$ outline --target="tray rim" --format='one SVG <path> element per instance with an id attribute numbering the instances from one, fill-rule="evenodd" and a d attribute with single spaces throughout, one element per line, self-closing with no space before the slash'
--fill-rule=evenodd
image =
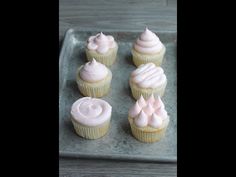
<path id="1" fill-rule="evenodd" d="M 177 163 L 177 159 L 178 158 L 174 157 L 170 159 L 171 158 L 152 158 L 148 157 L 146 158 L 142 156 L 136 155 L 138 156 L 125 155 L 115 154 L 111 154 L 101 155 L 89 153 L 90 154 L 85 153 L 81 153 L 67 152 L 59 151 L 59 156 L 65 158 L 77 158 L 94 159 L 112 160 L 129 160 L 134 161 L 151 162 L 155 162 L 172 163 Z"/>
<path id="2" fill-rule="evenodd" d="M 90 159 L 119 160 L 125 160 L 150 162 L 171 163 L 177 163 L 177 154 L 176 157 L 168 158 L 146 158 L 142 156 L 136 155 L 138 156 L 111 154 L 103 155 L 93 154 L 89 153 L 89 154 L 84 153 L 59 151 L 59 157 L 66 158 L 77 158 Z M 60 102 L 62 89 L 65 82 L 65 80 L 62 80 L 63 78 L 61 71 L 63 60 L 65 58 L 63 54 L 66 53 L 62 51 L 65 51 L 69 46 L 64 45 L 66 44 L 66 43 L 70 38 L 73 33 L 77 31 L 80 32 L 98 32 L 98 30 L 94 30 L 90 29 L 91 30 L 83 29 L 78 27 L 74 27 L 66 30 L 66 31 L 63 38 L 59 55 L 59 104 Z M 113 30 L 107 29 L 102 31 L 107 32 L 115 32 L 130 33 L 135 32 L 133 33 L 141 32 L 141 30 L 134 30 L 130 31 L 124 30 Z M 159 34 L 168 33 L 172 33 L 170 34 L 176 35 L 176 41 L 177 39 L 177 31 L 158 31 Z M 176 148 L 177 150 L 177 145 Z"/>

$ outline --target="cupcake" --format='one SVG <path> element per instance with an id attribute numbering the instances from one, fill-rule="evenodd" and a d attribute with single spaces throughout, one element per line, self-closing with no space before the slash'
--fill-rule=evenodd
<path id="1" fill-rule="evenodd" d="M 107 102 L 101 99 L 88 97 L 84 97 L 80 99 L 73 103 L 71 110 L 71 116 L 72 123 L 77 134 L 82 137 L 88 139 L 97 139 L 105 135 L 107 132 L 109 128 L 111 116 L 112 108 Z"/>
<path id="2" fill-rule="evenodd" d="M 144 32 L 142 33 L 141 34 L 134 44 L 131 52 L 133 57 L 133 61 L 134 63 L 137 67 L 142 64 L 145 64 L 151 62 L 158 66 L 160 66 L 162 63 L 163 59 L 166 49 L 165 47 L 159 39 L 158 36 L 147 28 L 146 28 Z"/>
<path id="3" fill-rule="evenodd" d="M 104 65 L 98 62 L 94 59 L 92 61 L 88 62 L 84 65 L 78 68 L 77 75 L 77 81 L 78 87 L 80 91 L 84 96 L 97 97 L 101 97 L 107 94 L 108 94 L 110 87 L 112 76 L 112 74 L 110 70 Z"/>
<path id="4" fill-rule="evenodd" d="M 154 94 L 157 98 L 158 95 L 162 97 L 164 93 L 167 83 L 167 79 L 162 68 L 157 66 L 153 63 L 146 63 L 148 64 L 143 64 L 141 65 L 136 69 L 132 72 L 130 77 L 129 82 L 131 89 L 131 90 L 133 97 L 137 100 L 142 94 L 145 99 L 146 99 L 152 95 L 150 94 Z"/>
<path id="5" fill-rule="evenodd" d="M 169 117 L 165 109 L 165 107 L 160 97 L 159 96 L 156 100 L 152 94 L 146 101 L 142 96 L 141 96 L 131 108 L 128 114 L 128 118 L 133 136 L 140 141 L 150 143 L 158 141 L 165 136 L 166 129 L 169 123 Z"/>
<path id="6" fill-rule="evenodd" d="M 86 55 L 88 60 L 90 61 L 94 58 L 101 63 L 105 64 L 107 66 L 111 66 L 114 62 L 116 58 L 117 54 L 118 46 L 116 42 L 112 36 L 110 35 L 105 35 L 101 32 L 102 33 L 99 33 L 94 36 L 89 37 L 88 42 L 87 40 Z"/>

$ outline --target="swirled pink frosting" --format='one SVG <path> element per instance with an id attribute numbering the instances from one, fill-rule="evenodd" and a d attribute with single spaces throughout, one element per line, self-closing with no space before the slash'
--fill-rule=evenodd
<path id="1" fill-rule="evenodd" d="M 105 122 L 111 118 L 112 107 L 105 101 L 101 99 L 94 98 L 88 97 L 84 97 L 80 99 L 79 99 L 74 103 L 73 104 L 71 110 L 71 114 L 75 120 L 84 125 L 89 126 L 96 126 L 101 124 Z"/>
<path id="2" fill-rule="evenodd" d="M 156 88 L 164 84 L 167 80 L 166 76 L 162 68 L 157 66 L 153 63 L 148 63 L 140 65 L 136 70 L 134 70 L 131 74 L 131 81 L 138 85 L 139 87 L 144 88 Z"/>
<path id="3" fill-rule="evenodd" d="M 93 61 L 88 62 L 84 65 L 80 71 L 80 73 L 79 73 L 81 78 L 85 81 L 90 82 L 94 82 L 99 81 L 103 79 L 107 76 L 108 72 L 108 68 L 103 64 L 98 62 L 94 59 L 91 60 Z"/>
<path id="4" fill-rule="evenodd" d="M 145 101 L 142 96 L 136 102 L 134 106 L 130 108 L 129 113 L 129 117 L 133 118 L 136 125 L 136 126 L 141 127 L 150 126 L 154 128 L 158 128 L 162 126 L 163 122 L 167 120 L 168 119 L 168 115 L 165 109 L 165 108 L 164 104 L 159 96 L 158 97 L 156 100 L 154 97 L 154 95 L 152 95 L 146 100 Z M 142 103 L 142 107 L 140 104 L 138 103 Z M 144 100 L 145 102 L 145 104 L 144 105 Z"/>
<path id="5" fill-rule="evenodd" d="M 141 53 L 148 54 L 152 54 L 160 52 L 163 47 L 163 45 L 161 41 L 159 40 L 158 36 L 147 28 L 146 28 L 144 32 L 141 33 L 141 34 L 134 44 L 134 49 L 139 52 Z"/>
<path id="6" fill-rule="evenodd" d="M 113 36 L 109 35 L 105 35 L 101 32 L 102 33 L 99 33 L 94 36 L 89 37 L 89 38 L 87 42 L 87 48 L 90 50 L 95 50 L 99 53 L 103 54 L 107 52 L 110 48 L 114 48 L 117 47 L 117 44 L 114 39 Z"/>

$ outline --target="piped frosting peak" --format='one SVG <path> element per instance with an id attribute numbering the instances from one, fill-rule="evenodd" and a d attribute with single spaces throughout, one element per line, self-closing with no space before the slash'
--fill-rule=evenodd
<path id="1" fill-rule="evenodd" d="M 114 48 L 117 47 L 117 44 L 114 39 L 113 36 L 109 35 L 106 35 L 101 32 L 99 33 L 94 36 L 90 36 L 87 42 L 87 48 L 90 50 L 94 50 L 99 53 L 103 54 L 107 52 L 110 48 Z"/>
<path id="2" fill-rule="evenodd" d="M 151 31 L 146 27 L 144 31 L 141 33 L 139 37 L 134 44 L 134 49 L 139 52 L 141 53 L 148 54 L 153 54 L 157 53 L 161 51 L 163 47 L 163 45 L 156 34 Z"/>
<path id="3" fill-rule="evenodd" d="M 129 114 L 131 117 L 135 117 L 140 113 L 141 109 L 141 108 L 138 103 L 137 101 L 134 106 L 129 110 Z"/>
<path id="4" fill-rule="evenodd" d="M 156 100 L 153 94 L 146 100 L 141 96 L 131 108 L 129 111 L 129 117 L 133 118 L 135 123 L 138 127 L 143 127 L 148 125 L 154 128 L 159 128 L 162 124 L 168 117 L 168 115 L 165 109 L 165 107 L 160 97 L 159 96 Z M 146 121 L 147 119 L 147 123 L 146 125 Z"/>
<path id="5" fill-rule="evenodd" d="M 139 127 L 144 127 L 148 125 L 148 118 L 146 114 L 145 114 L 143 110 L 142 110 L 138 116 L 134 119 L 135 124 Z"/>
<path id="6" fill-rule="evenodd" d="M 94 82 L 99 81 L 103 79 L 107 76 L 108 72 L 108 68 L 103 64 L 98 62 L 94 59 L 91 60 L 93 61 L 88 62 L 81 68 L 80 73 L 79 72 L 81 78 L 85 81 L 90 82 Z"/>

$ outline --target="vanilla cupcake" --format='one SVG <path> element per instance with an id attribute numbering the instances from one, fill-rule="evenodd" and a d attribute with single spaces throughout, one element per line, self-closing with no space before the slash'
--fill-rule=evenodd
<path id="1" fill-rule="evenodd" d="M 115 62 L 117 54 L 118 46 L 116 42 L 113 37 L 114 36 L 109 35 L 105 35 L 101 32 L 102 33 L 99 33 L 94 36 L 89 37 L 88 42 L 87 40 L 86 55 L 88 60 L 90 61 L 94 58 L 101 63 L 105 64 L 106 66 L 110 66 Z"/>
<path id="2" fill-rule="evenodd" d="M 146 99 L 152 95 L 150 94 L 154 94 L 157 98 L 158 95 L 162 97 L 164 94 L 165 89 L 167 84 L 167 79 L 162 68 L 155 65 L 156 64 L 150 63 L 146 63 L 148 64 L 143 64 L 141 65 L 136 69 L 132 72 L 130 77 L 129 82 L 131 89 L 131 90 L 133 97 L 137 100 L 142 94 L 145 99 Z"/>
<path id="3" fill-rule="evenodd" d="M 71 119 L 75 130 L 78 135 L 87 139 L 96 139 L 101 137 L 105 135 L 107 132 L 109 128 L 112 110 L 112 107 L 105 101 L 101 99 L 94 98 L 88 97 L 84 97 L 80 99 L 79 99 L 74 103 L 73 104 L 71 110 Z"/>
<path id="4" fill-rule="evenodd" d="M 112 76 L 112 74 L 110 70 L 104 65 L 98 62 L 94 59 L 93 60 L 78 68 L 77 75 L 77 81 L 78 87 L 80 91 L 84 96 L 97 97 L 101 97 L 107 94 L 108 94 L 110 87 Z"/>
<path id="5" fill-rule="evenodd" d="M 144 32 L 142 33 L 141 34 L 134 44 L 131 53 L 132 51 L 133 60 L 134 64 L 138 67 L 139 65 L 144 64 L 151 62 L 158 66 L 160 66 L 162 63 L 166 49 L 165 47 L 159 39 L 158 36 L 147 28 L 146 28 Z"/>
<path id="6" fill-rule="evenodd" d="M 156 100 L 152 94 L 148 99 L 149 100 L 143 100 L 145 99 L 141 96 L 139 100 L 136 101 L 135 105 L 131 107 L 128 114 L 128 118 L 133 136 L 140 141 L 150 143 L 158 141 L 165 136 L 166 129 L 169 123 L 169 117 L 165 109 L 165 107 L 160 97 L 159 96 Z"/>

